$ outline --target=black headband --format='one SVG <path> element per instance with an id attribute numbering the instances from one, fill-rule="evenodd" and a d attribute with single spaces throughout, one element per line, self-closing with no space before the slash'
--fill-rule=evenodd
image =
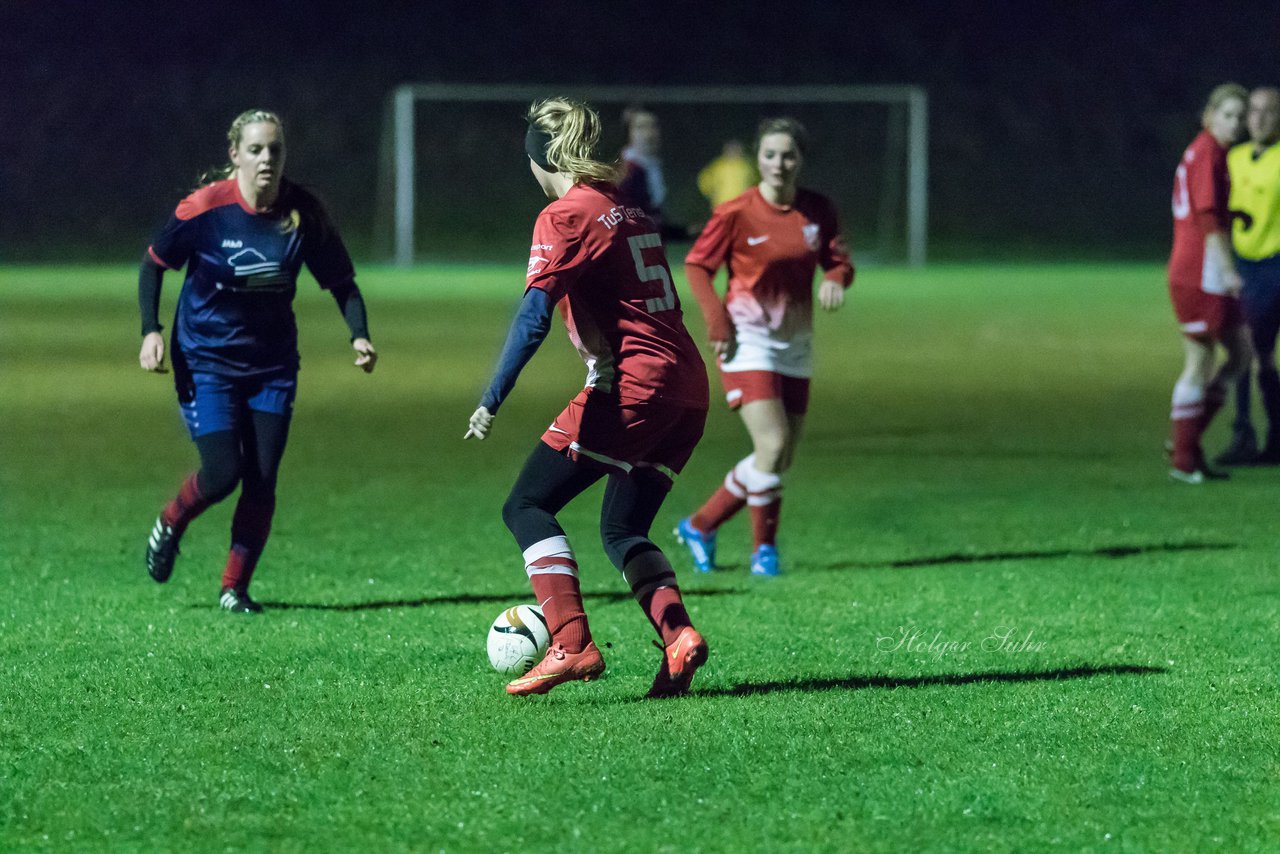
<path id="1" fill-rule="evenodd" d="M 559 170 L 548 161 L 546 154 L 547 147 L 552 139 L 550 134 L 530 123 L 525 138 L 525 150 L 530 159 L 546 171 L 554 173 Z"/>

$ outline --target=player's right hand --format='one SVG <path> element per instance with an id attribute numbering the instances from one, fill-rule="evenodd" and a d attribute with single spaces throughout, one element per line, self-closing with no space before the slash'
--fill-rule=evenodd
<path id="1" fill-rule="evenodd" d="M 464 440 L 474 437 L 482 441 L 485 439 L 490 429 L 492 422 L 494 416 L 484 406 L 480 406 L 475 411 L 470 418 L 468 431 L 464 434 Z"/>
<path id="2" fill-rule="evenodd" d="M 144 370 L 160 373 L 167 373 L 169 369 L 164 365 L 165 347 L 163 335 L 159 332 L 151 332 L 144 336 L 139 356 L 140 365 Z"/>
<path id="3" fill-rule="evenodd" d="M 728 339 L 712 339 L 710 342 L 711 349 L 721 361 L 731 361 L 736 350 L 736 338 L 730 338 Z"/>

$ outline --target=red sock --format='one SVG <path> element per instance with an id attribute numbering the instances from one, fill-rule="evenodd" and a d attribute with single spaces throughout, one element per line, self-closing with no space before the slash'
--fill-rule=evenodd
<path id="1" fill-rule="evenodd" d="M 690 524 L 701 533 L 714 533 L 722 524 L 730 519 L 746 505 L 747 489 L 736 479 L 735 472 L 731 469 L 723 483 L 690 519 Z"/>
<path id="2" fill-rule="evenodd" d="M 242 492 L 236 506 L 232 524 L 232 544 L 222 579 L 222 589 L 232 588 L 243 592 L 247 589 L 270 532 L 275 505 L 274 495 L 267 497 L 249 497 Z"/>
<path id="3" fill-rule="evenodd" d="M 692 624 L 682 600 L 678 587 L 673 583 L 668 586 L 662 586 L 641 597 L 640 603 L 662 640 L 664 646 L 668 646 L 675 641 L 681 629 Z"/>
<path id="4" fill-rule="evenodd" d="M 243 546 L 233 545 L 230 551 L 222 579 L 222 590 L 235 589 L 242 592 L 246 590 L 261 552 L 255 553 Z"/>
<path id="5" fill-rule="evenodd" d="M 190 522 L 211 505 L 200 493 L 198 483 L 198 473 L 192 473 L 183 482 L 178 493 L 165 507 L 161 513 L 161 520 L 179 534 L 183 533 Z"/>
<path id="6" fill-rule="evenodd" d="M 534 594 L 540 605 L 546 618 L 553 643 L 561 643 L 567 653 L 580 653 L 591 640 L 591 636 L 582 600 L 578 578 L 573 575 L 558 573 L 534 573 L 530 578 Z"/>
<path id="7" fill-rule="evenodd" d="M 1207 430 L 1214 417 L 1223 405 L 1226 397 L 1222 389 L 1211 385 L 1205 396 L 1202 413 L 1197 421 L 1196 430 L 1196 447 L 1200 450 L 1202 437 Z M 1203 463 L 1203 453 L 1201 450 L 1197 459 L 1198 463 Z"/>
<path id="8" fill-rule="evenodd" d="M 1199 417 L 1173 419 L 1171 422 L 1173 446 L 1172 463 L 1175 468 L 1185 472 L 1191 472 L 1197 469 L 1201 453 L 1199 443 L 1200 430 L 1198 425 Z"/>
<path id="9" fill-rule="evenodd" d="M 759 505 L 753 504 L 750 509 L 753 537 L 753 547 L 758 548 L 761 544 L 775 545 L 780 516 L 781 496 L 767 503 Z"/>

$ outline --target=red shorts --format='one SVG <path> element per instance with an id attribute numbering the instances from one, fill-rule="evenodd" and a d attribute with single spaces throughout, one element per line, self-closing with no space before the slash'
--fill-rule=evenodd
<path id="1" fill-rule="evenodd" d="M 661 401 L 622 401 L 615 395 L 584 389 L 567 406 L 543 435 L 542 441 L 557 451 L 566 451 L 575 460 L 585 458 L 628 472 L 635 468 L 653 468 L 673 480 L 688 461 L 703 433 L 707 413 L 705 409 L 691 408 Z"/>
<path id="2" fill-rule="evenodd" d="M 807 411 L 810 382 L 809 378 L 798 378 L 764 370 L 722 372 L 721 377 L 729 407 L 735 410 L 745 403 L 762 400 L 780 399 L 788 415 L 804 415 Z"/>
<path id="3" fill-rule="evenodd" d="M 1170 293 L 1176 317 L 1185 336 L 1194 340 L 1202 341 L 1207 340 L 1222 341 L 1225 333 L 1242 323 L 1242 317 L 1239 298 L 1233 296 L 1208 293 L 1198 288 L 1171 286 Z"/>

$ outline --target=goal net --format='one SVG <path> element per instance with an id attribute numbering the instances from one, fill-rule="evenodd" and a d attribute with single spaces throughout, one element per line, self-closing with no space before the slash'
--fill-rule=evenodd
<path id="1" fill-rule="evenodd" d="M 697 172 L 719 154 L 726 140 L 740 140 L 750 149 L 759 120 L 767 116 L 788 115 L 799 119 L 810 130 L 811 142 L 800 183 L 834 198 L 857 260 L 925 264 L 927 242 L 927 96 L 919 87 L 903 85 L 863 86 L 669 87 L 406 84 L 388 94 L 383 128 L 377 205 L 380 254 L 405 267 L 422 258 L 443 259 L 483 258 L 523 248 L 538 211 L 546 204 L 531 178 L 523 150 L 524 114 L 531 102 L 554 95 L 584 99 L 601 113 L 605 133 L 600 154 L 612 160 L 626 143 L 621 111 L 629 104 L 641 104 L 655 113 L 661 123 L 664 172 L 669 193 L 663 209 L 673 222 L 704 222 L 711 209 L 696 187 Z"/>

